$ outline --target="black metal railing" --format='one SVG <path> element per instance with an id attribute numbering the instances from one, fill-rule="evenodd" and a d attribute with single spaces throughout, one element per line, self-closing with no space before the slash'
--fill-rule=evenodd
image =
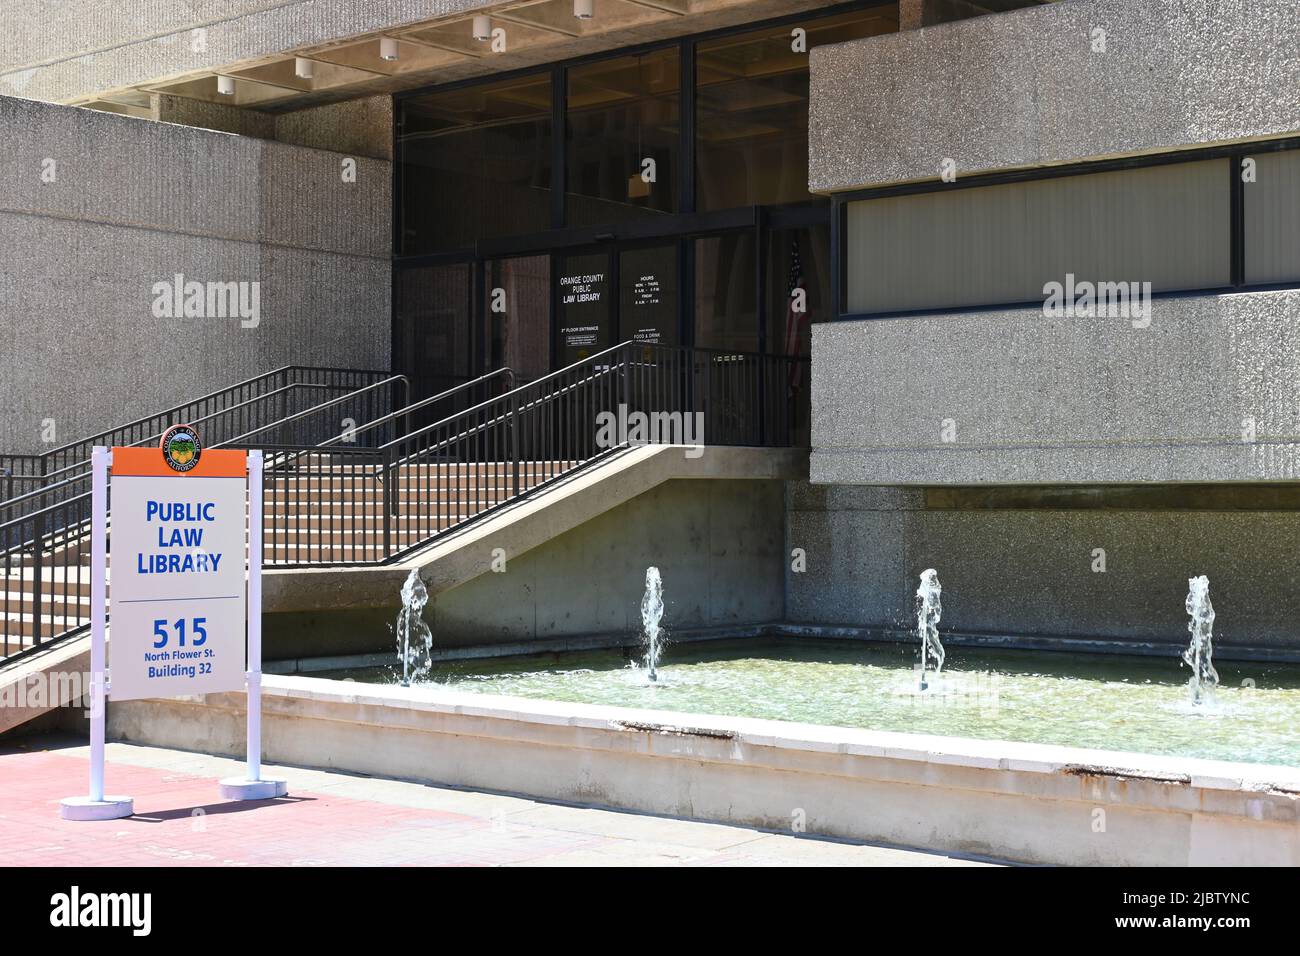
<path id="1" fill-rule="evenodd" d="M 57 481 L 70 476 L 69 471 L 88 468 L 91 449 L 96 446 L 126 446 L 147 444 L 158 439 L 167 428 L 178 423 L 205 423 L 202 436 L 208 445 L 215 445 L 266 421 L 268 416 L 282 417 L 319 403 L 329 393 L 340 394 L 353 391 L 391 377 L 391 373 L 382 371 L 305 366 L 285 366 L 114 428 L 55 448 L 36 456 L 16 456 L 40 460 L 41 465 L 27 473 L 30 478 Z M 4 457 L 0 457 L 0 469 L 5 465 Z"/>
<path id="2" fill-rule="evenodd" d="M 0 551 L 0 661 L 78 631 L 89 624 L 90 590 L 89 564 L 81 556 L 89 551 L 90 535 L 85 516 L 89 504 L 78 497 L 45 505 L 6 525 L 0 525 L 0 537 L 23 537 L 24 545 Z"/>
<path id="3" fill-rule="evenodd" d="M 516 377 L 510 368 L 502 368 L 388 413 L 310 447 L 277 445 L 255 442 L 247 447 L 261 447 L 265 453 L 264 508 L 273 512 L 265 518 L 264 562 L 270 565 L 362 564 L 381 563 L 389 557 L 384 531 L 392 522 L 384 517 L 386 473 L 382 453 L 394 433 L 404 434 L 442 408 L 474 406 L 512 388 Z"/>
<path id="4" fill-rule="evenodd" d="M 387 563 L 615 451 L 639 444 L 790 446 L 800 417 L 793 383 L 804 359 L 727 351 L 646 345 L 628 342 L 384 442 L 368 441 L 349 450 L 345 460 L 324 454 L 324 448 L 268 448 L 279 464 L 267 472 L 265 519 L 266 561 L 274 566 Z M 397 410 L 392 417 L 404 419 L 406 410 Z"/>
<path id="5" fill-rule="evenodd" d="M 169 425 L 184 421 L 197 427 L 210 448 L 266 437 L 267 441 L 306 442 L 325 440 L 359 423 L 371 422 L 409 404 L 409 383 L 405 377 L 372 371 L 293 366 L 282 368 L 169 410 L 37 456 L 4 456 L 0 482 L 0 622 L 0 661 L 74 632 L 88 624 L 89 589 L 90 449 L 97 445 L 146 445 L 155 441 Z"/>
<path id="6" fill-rule="evenodd" d="M 405 377 L 358 369 L 322 368 L 289 365 L 172 409 L 38 455 L 8 455 L 7 459 L 26 468 L 23 477 L 0 475 L 0 531 L 0 550 L 12 549 L 41 531 L 34 523 L 13 525 L 14 521 L 55 503 L 83 497 L 90 489 L 90 450 L 97 445 L 150 445 L 173 424 L 194 424 L 208 447 L 228 446 L 252 433 L 267 440 L 308 444 L 347 428 L 346 421 L 364 421 L 409 401 L 409 383 Z M 88 510 L 83 514 L 60 512 L 63 519 L 74 520 L 88 519 Z M 330 418 L 321 415 L 322 408 L 330 408 Z"/>
<path id="7" fill-rule="evenodd" d="M 401 404 L 391 398 L 401 376 L 384 378 L 359 387 L 356 395 L 338 396 L 251 425 L 211 444 L 264 449 L 266 456 L 264 483 L 264 562 L 269 566 L 370 565 L 392 561 L 614 453 L 642 444 L 791 446 L 802 439 L 807 359 L 627 342 L 517 388 L 514 373 L 504 368 L 414 403 Z M 21 516 L 0 516 L 0 542 L 18 542 L 0 551 L 3 574 L 1 657 L 8 657 L 85 628 L 89 606 L 89 513 L 83 475 L 48 484 L 27 499 Z M 355 411 L 355 426 L 338 427 L 341 411 Z M 366 402 L 377 396 L 378 412 L 368 415 Z M 240 401 L 210 415 L 235 412 Z"/>

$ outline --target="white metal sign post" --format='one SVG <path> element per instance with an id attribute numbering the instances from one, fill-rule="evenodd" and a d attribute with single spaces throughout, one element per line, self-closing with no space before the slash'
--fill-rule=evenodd
<path id="1" fill-rule="evenodd" d="M 61 804 L 61 817 L 72 820 L 106 820 L 130 816 L 133 812 L 132 798 L 121 796 L 106 796 L 104 792 L 104 759 L 106 680 L 105 647 L 106 588 L 105 576 L 108 448 L 96 446 L 92 451 L 92 539 L 90 723 L 90 767 L 88 796 L 65 798 Z"/>
<path id="2" fill-rule="evenodd" d="M 227 799 L 249 800 L 279 797 L 287 794 L 287 782 L 280 778 L 262 777 L 261 772 L 262 586 L 261 575 L 263 555 L 263 454 L 261 450 L 252 450 L 247 455 L 248 499 L 248 550 L 247 627 L 247 671 L 245 676 L 247 703 L 246 777 L 223 778 L 220 783 L 220 794 Z"/>
<path id="3" fill-rule="evenodd" d="M 222 780 L 220 793 L 228 799 L 260 799 L 284 795 L 286 782 L 260 776 L 262 453 L 219 449 L 203 452 L 192 428 L 177 426 L 167 431 L 159 448 L 95 448 L 92 453 L 91 759 L 89 795 L 63 800 L 60 813 L 68 820 L 113 819 L 133 813 L 131 798 L 103 795 L 105 701 L 216 693 L 248 688 L 247 777 Z M 110 470 L 113 494 L 111 671 L 105 667 L 107 599 L 107 512 Z"/>

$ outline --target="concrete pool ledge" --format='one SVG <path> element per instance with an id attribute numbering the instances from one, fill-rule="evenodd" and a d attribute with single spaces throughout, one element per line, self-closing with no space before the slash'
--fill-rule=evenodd
<path id="1" fill-rule="evenodd" d="M 1300 768 L 881 731 L 477 694 L 436 687 L 403 688 L 297 676 L 264 677 L 264 753 L 270 761 L 519 793 L 536 797 L 1029 862 L 1095 865 L 1300 865 Z M 243 753 L 243 694 L 113 703 L 108 711 L 110 734 L 117 739 L 231 755 Z"/>

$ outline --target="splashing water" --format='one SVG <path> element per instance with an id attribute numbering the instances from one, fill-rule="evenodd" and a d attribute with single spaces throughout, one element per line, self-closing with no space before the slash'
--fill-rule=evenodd
<path id="1" fill-rule="evenodd" d="M 926 569 L 920 576 L 920 584 L 916 594 L 917 633 L 921 643 L 920 668 L 920 690 L 926 690 L 928 686 L 926 674 L 930 661 L 934 664 L 933 671 L 936 678 L 942 669 L 945 658 L 945 652 L 938 635 L 938 624 L 942 613 L 941 600 L 941 586 L 935 569 Z"/>
<path id="2" fill-rule="evenodd" d="M 664 610 L 662 594 L 662 583 L 659 570 L 652 566 L 646 570 L 646 587 L 641 604 L 641 610 L 643 629 L 643 638 L 646 648 L 644 667 L 648 679 L 653 682 L 658 680 L 657 667 L 661 651 L 660 624 Z"/>
<path id="3" fill-rule="evenodd" d="M 412 680 L 420 680 L 428 674 L 431 669 L 432 632 L 421 616 L 429 595 L 416 569 L 412 569 L 401 589 L 402 609 L 399 613 L 396 624 L 397 651 L 402 665 L 402 686 L 409 686 Z"/>
<path id="4" fill-rule="evenodd" d="M 1199 704 L 1212 695 L 1219 682 L 1219 677 L 1212 663 L 1212 636 L 1215 613 L 1208 594 L 1209 583 L 1207 575 L 1189 578 L 1189 591 L 1184 605 L 1191 618 L 1188 627 L 1191 637 L 1189 647 L 1182 653 L 1182 659 L 1193 671 L 1188 685 L 1192 703 Z"/>

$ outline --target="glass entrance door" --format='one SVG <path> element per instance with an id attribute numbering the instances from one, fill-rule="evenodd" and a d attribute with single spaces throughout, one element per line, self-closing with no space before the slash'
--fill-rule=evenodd
<path id="1" fill-rule="evenodd" d="M 547 254 L 488 260 L 484 263 L 483 277 L 484 329 L 483 340 L 486 371 L 507 367 L 514 371 L 517 383 L 531 381 L 546 374 L 551 368 L 551 320 L 550 299 L 551 261 Z"/>
<path id="2" fill-rule="evenodd" d="M 679 274 L 679 244 L 675 241 L 650 245 L 610 245 L 598 250 L 556 254 L 554 277 L 556 342 L 554 368 L 561 368 L 630 339 L 650 345 L 678 345 L 681 341 L 681 304 Z"/>

